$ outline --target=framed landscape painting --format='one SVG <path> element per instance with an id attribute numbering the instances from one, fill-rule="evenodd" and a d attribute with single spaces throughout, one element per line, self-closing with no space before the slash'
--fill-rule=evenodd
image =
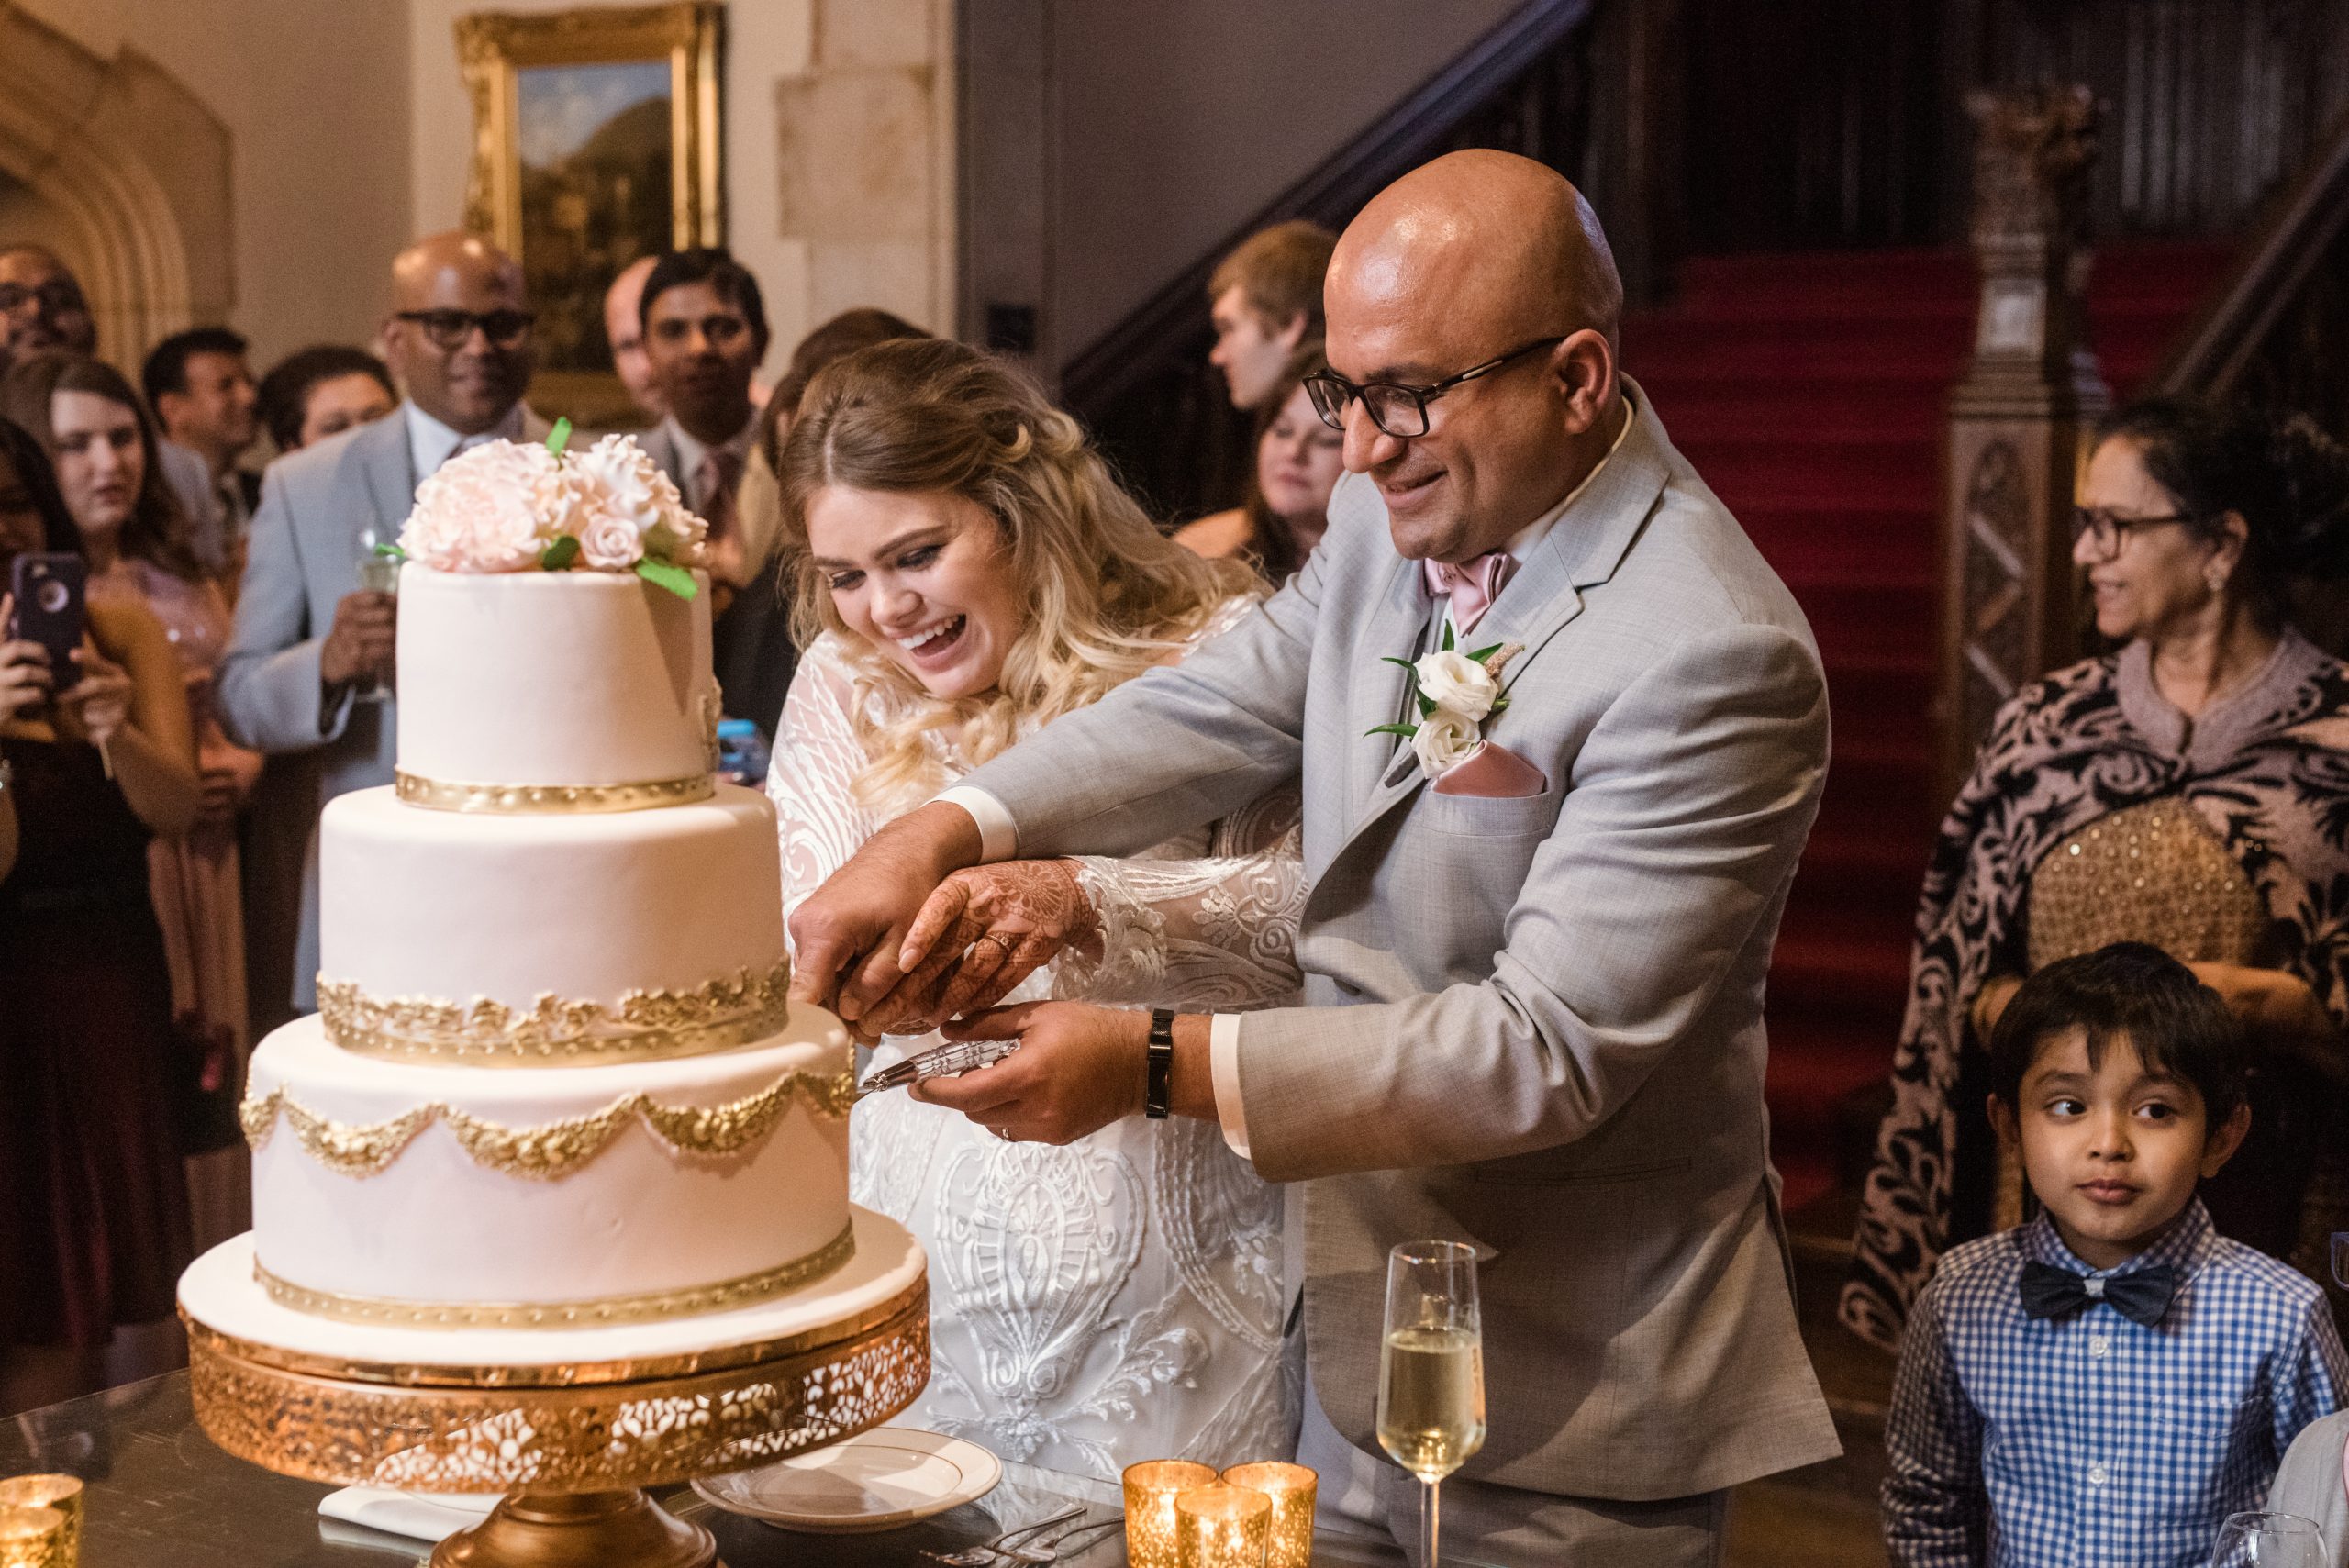
<path id="1" fill-rule="evenodd" d="M 481 13 L 456 22 L 458 50 L 473 108 L 474 137 L 465 226 L 492 236 L 521 263 L 537 321 L 538 373 L 531 388 L 535 406 L 595 428 L 641 423 L 616 375 L 602 317 L 602 297 L 612 277 L 639 257 L 676 248 L 723 243 L 719 82 L 722 6 L 718 0 L 687 0 L 674 4 L 527 14 Z"/>

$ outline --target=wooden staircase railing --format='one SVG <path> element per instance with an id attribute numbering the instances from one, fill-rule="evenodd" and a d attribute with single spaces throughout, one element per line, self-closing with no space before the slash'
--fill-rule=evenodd
<path id="1" fill-rule="evenodd" d="M 1174 519 L 1236 501 L 1247 462 L 1245 417 L 1233 416 L 1219 379 L 1204 362 L 1212 340 L 1205 289 L 1215 264 L 1246 236 L 1272 223 L 1300 217 L 1339 228 L 1381 187 L 1427 158 L 1463 146 L 1494 146 L 1528 154 L 1572 172 L 1582 140 L 1580 63 L 1570 45 L 1593 9 L 1593 0 L 1530 0 L 1338 152 L 1282 192 L 1060 369 L 1061 401 L 1085 420 L 1131 484 L 1160 517 Z"/>

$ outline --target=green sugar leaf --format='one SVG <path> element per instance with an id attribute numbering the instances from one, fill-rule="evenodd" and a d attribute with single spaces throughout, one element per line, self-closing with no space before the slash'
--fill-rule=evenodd
<path id="1" fill-rule="evenodd" d="M 566 534 L 559 537 L 541 552 L 540 568 L 549 571 L 560 571 L 569 569 L 580 554 L 581 547 L 576 536 Z"/>
<path id="2" fill-rule="evenodd" d="M 405 561 L 408 559 L 407 552 L 397 543 L 379 543 L 373 547 L 373 554 L 379 557 Z"/>
<path id="3" fill-rule="evenodd" d="M 564 452 L 573 430 L 572 422 L 566 417 L 557 417 L 546 439 L 546 447 L 550 453 L 559 457 Z"/>
<path id="4" fill-rule="evenodd" d="M 697 596 L 698 587 L 691 573 L 668 562 L 644 559 L 636 563 L 635 571 L 640 577 L 689 602 Z"/>

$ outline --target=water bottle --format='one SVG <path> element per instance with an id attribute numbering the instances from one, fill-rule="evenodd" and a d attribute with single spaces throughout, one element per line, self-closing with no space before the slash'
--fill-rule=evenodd
<path id="1" fill-rule="evenodd" d="M 719 751 L 718 776 L 753 790 L 764 788 L 770 760 L 769 745 L 753 722 L 738 718 L 725 718 L 716 727 Z"/>

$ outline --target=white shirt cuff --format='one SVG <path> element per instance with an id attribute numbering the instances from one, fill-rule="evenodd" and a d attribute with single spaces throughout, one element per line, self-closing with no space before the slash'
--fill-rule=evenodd
<path id="1" fill-rule="evenodd" d="M 1252 1158 L 1241 1097 L 1239 1056 L 1241 1015 L 1226 1013 L 1213 1015 L 1210 1019 L 1210 1054 L 1211 1085 L 1223 1136 L 1229 1147 L 1244 1161 Z"/>
<path id="2" fill-rule="evenodd" d="M 1012 859 L 1017 851 L 1017 828 L 1010 813 L 996 797 L 982 789 L 962 785 L 948 788 L 934 798 L 937 802 L 952 804 L 964 809 L 973 818 L 982 839 L 981 863 L 990 863 Z"/>

